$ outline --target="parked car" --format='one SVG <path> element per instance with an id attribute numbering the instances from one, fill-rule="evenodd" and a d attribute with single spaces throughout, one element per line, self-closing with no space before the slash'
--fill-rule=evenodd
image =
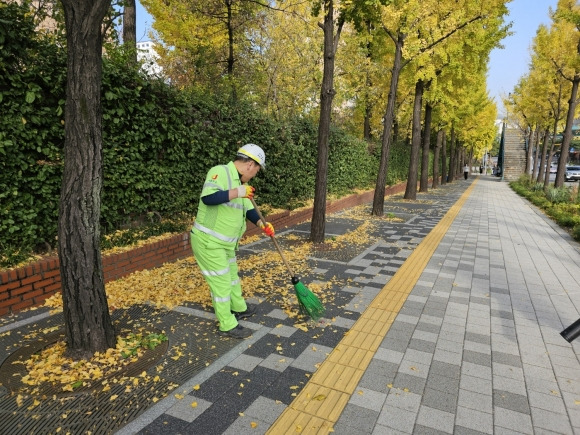
<path id="1" fill-rule="evenodd" d="M 568 166 L 566 167 L 565 176 L 565 181 L 576 181 L 580 180 L 580 166 Z"/>
<path id="2" fill-rule="evenodd" d="M 550 166 L 549 172 L 552 174 L 555 174 L 557 171 L 557 164 L 553 164 L 551 165 Z"/>

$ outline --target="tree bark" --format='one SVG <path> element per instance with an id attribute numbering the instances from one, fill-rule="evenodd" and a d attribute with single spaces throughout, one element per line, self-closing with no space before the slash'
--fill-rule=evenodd
<path id="1" fill-rule="evenodd" d="M 448 182 L 452 182 L 454 180 L 456 172 L 456 156 L 455 149 L 456 143 L 454 126 L 451 130 L 449 154 L 450 154 L 449 172 L 448 177 Z"/>
<path id="2" fill-rule="evenodd" d="M 534 180 L 537 178 L 539 167 L 540 148 L 539 146 L 540 128 L 541 127 L 537 126 L 534 132 L 534 142 L 533 161 L 533 166 L 531 179 Z"/>
<path id="3" fill-rule="evenodd" d="M 395 111 L 395 105 L 397 93 L 398 83 L 402 67 L 402 49 L 404 42 L 404 36 L 399 33 L 395 46 L 395 53 L 391 77 L 391 80 L 386 111 L 383 121 L 383 129 L 381 153 L 379 167 L 373 200 L 372 215 L 378 216 L 382 216 L 383 212 L 386 180 L 391 142 L 391 130 L 393 126 Z"/>
<path id="4" fill-rule="evenodd" d="M 336 44 L 334 33 L 334 11 L 333 0 L 329 0 L 325 5 L 326 10 L 322 27 L 324 34 L 324 55 L 323 76 L 321 92 L 321 99 L 317 145 L 317 169 L 315 181 L 315 189 L 310 239 L 314 243 L 323 243 L 325 236 L 325 221 L 329 143 L 332 102 L 336 92 L 333 87 Z M 337 33 L 337 40 L 340 33 L 340 24 Z"/>
<path id="5" fill-rule="evenodd" d="M 365 109 L 363 129 L 363 136 L 365 140 L 369 141 L 372 139 L 371 134 L 371 122 L 370 122 L 372 111 L 372 107 L 370 99 L 372 84 L 371 76 L 368 68 L 366 72 L 365 87 L 365 91 L 366 95 L 365 102 Z M 371 43 L 372 42 L 368 41 L 366 47 L 367 51 L 366 55 L 370 65 L 372 60 Z M 367 23 L 367 31 L 370 35 L 372 29 L 370 19 Z"/>
<path id="6" fill-rule="evenodd" d="M 426 103 L 425 112 L 425 118 L 423 132 L 422 162 L 421 166 L 420 187 L 419 192 L 427 192 L 428 190 L 429 157 L 430 143 L 431 128 L 432 110 L 432 106 L 428 103 Z"/>
<path id="7" fill-rule="evenodd" d="M 569 150 L 572 137 L 572 129 L 577 101 L 577 96 L 580 79 L 580 75 L 576 75 L 572 83 L 571 95 L 568 104 L 568 111 L 566 121 L 566 126 L 564 131 L 559 160 L 554 187 L 563 187 L 565 171 L 568 158 Z"/>
<path id="8" fill-rule="evenodd" d="M 137 63 L 136 38 L 136 0 L 124 0 L 123 19 L 123 44 L 131 48 L 132 50 L 132 60 L 135 64 Z"/>
<path id="9" fill-rule="evenodd" d="M 434 151 L 433 166 L 433 176 L 432 189 L 436 189 L 439 185 L 439 169 L 440 165 L 439 163 L 440 157 L 440 153 L 442 142 L 444 132 L 441 128 L 437 133 L 436 143 Z"/>
<path id="10" fill-rule="evenodd" d="M 102 46 L 101 23 L 110 6 L 110 0 L 96 0 L 92 2 L 76 0 L 63 0 L 67 38 L 67 74 L 65 120 L 64 165 L 59 209 L 58 232 L 58 243 L 67 354 L 76 359 L 88 358 L 96 351 L 100 352 L 114 346 L 116 341 L 114 329 L 109 313 L 104 284 L 104 279 L 100 247 L 100 229 L 99 224 L 103 178 L 102 171 L 102 121 L 101 102 Z"/>
<path id="11" fill-rule="evenodd" d="M 442 137 L 441 160 L 441 184 L 444 185 L 447 183 L 448 174 L 447 165 L 447 147 L 446 134 L 444 129 L 443 132 Z"/>
<path id="12" fill-rule="evenodd" d="M 232 0 L 226 0 L 225 2 L 227 9 L 227 21 L 228 43 L 227 71 L 227 75 L 229 79 L 231 88 L 231 97 L 233 102 L 237 102 L 237 93 L 236 84 L 234 78 L 234 66 L 235 62 L 234 45 L 234 30 L 232 6 Z"/>
<path id="13" fill-rule="evenodd" d="M 544 131 L 543 142 L 541 153 L 541 157 L 538 174 L 536 180 L 537 183 L 541 183 L 544 177 L 546 170 L 549 174 L 549 167 L 547 167 L 547 156 L 549 136 L 549 130 L 547 127 Z"/>
<path id="14" fill-rule="evenodd" d="M 525 172 L 526 176 L 530 176 L 531 175 L 532 165 L 533 143 L 533 136 L 534 130 L 531 125 L 529 128 L 529 132 L 527 140 L 526 161 L 526 167 Z"/>
<path id="15" fill-rule="evenodd" d="M 418 80 L 415 86 L 415 90 L 413 112 L 411 151 L 408 174 L 404 199 L 416 200 L 418 172 L 419 154 L 421 144 L 421 119 L 422 99 L 424 86 L 424 82 L 422 80 Z"/>

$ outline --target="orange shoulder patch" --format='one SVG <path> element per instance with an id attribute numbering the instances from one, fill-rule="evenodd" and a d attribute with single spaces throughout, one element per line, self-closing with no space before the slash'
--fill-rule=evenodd
<path id="1" fill-rule="evenodd" d="M 218 174 L 216 174 L 211 177 L 212 180 L 216 180 L 218 178 Z"/>

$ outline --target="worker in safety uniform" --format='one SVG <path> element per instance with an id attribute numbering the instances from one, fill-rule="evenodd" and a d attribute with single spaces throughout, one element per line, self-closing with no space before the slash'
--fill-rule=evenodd
<path id="1" fill-rule="evenodd" d="M 259 226 L 267 236 L 274 236 L 274 229 L 271 223 L 264 224 L 260 219 L 250 200 L 254 196 L 255 189 L 247 184 L 265 165 L 265 152 L 256 144 L 246 144 L 238 150 L 235 159 L 227 164 L 212 167 L 207 174 L 201 194 L 198 211 L 191 232 L 191 245 L 199 267 L 210 288 L 214 310 L 219 323 L 219 335 L 243 339 L 252 335 L 252 331 L 238 324 L 238 320 L 252 316 L 256 310 L 256 305 L 246 303 L 243 297 L 235 254 L 239 241 L 246 229 L 246 219 Z"/>

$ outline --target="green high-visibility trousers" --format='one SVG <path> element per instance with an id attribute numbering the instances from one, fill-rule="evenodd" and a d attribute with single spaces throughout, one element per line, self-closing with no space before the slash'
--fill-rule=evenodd
<path id="1" fill-rule="evenodd" d="M 219 323 L 219 330 L 228 331 L 236 327 L 238 323 L 231 311 L 242 312 L 246 310 L 247 306 L 243 297 L 234 248 L 226 248 L 213 237 L 195 230 L 191 235 L 191 244 L 194 255 L 204 277 L 210 288 L 214 310 Z"/>

